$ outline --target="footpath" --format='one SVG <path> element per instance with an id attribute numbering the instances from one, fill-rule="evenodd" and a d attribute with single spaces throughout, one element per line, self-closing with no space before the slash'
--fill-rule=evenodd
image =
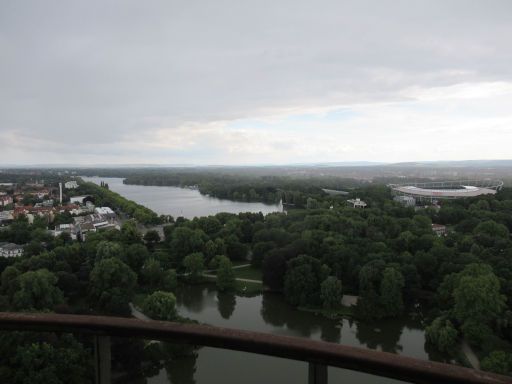
<path id="1" fill-rule="evenodd" d="M 461 343 L 461 348 L 467 359 L 471 365 L 474 369 L 480 369 L 480 362 L 478 358 L 474 352 L 471 347 L 467 342 L 468 341 L 464 340 Z"/>

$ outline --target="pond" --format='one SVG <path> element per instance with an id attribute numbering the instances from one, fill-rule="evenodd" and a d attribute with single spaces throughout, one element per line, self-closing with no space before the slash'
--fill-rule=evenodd
<path id="1" fill-rule="evenodd" d="M 213 285 L 181 286 L 176 292 L 179 315 L 212 325 L 298 337 L 301 337 L 385 351 L 427 360 L 430 356 L 425 349 L 425 339 L 423 327 L 419 319 L 408 316 L 400 318 L 364 323 L 348 320 L 331 320 L 316 314 L 297 310 L 286 303 L 280 294 L 266 293 L 252 297 L 242 297 L 217 292 Z M 160 371 L 158 375 L 148 378 L 148 383 L 156 384 L 173 383 L 194 383 L 198 384 L 215 383 L 229 384 L 242 383 L 248 384 L 265 383 L 307 383 L 307 363 L 241 352 L 208 348 L 199 348 L 197 356 L 183 359 L 180 364 L 171 364 Z M 335 368 L 329 368 L 329 383 L 397 383 L 397 381 Z"/>

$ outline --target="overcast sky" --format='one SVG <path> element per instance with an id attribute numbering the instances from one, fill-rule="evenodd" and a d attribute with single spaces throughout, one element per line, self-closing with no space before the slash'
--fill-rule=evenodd
<path id="1" fill-rule="evenodd" d="M 71 164 L 125 163 L 168 164 L 254 164 L 343 161 L 398 161 L 512 158 L 512 1 L 483 0 L 323 1 L 284 0 L 224 1 L 38 0 L 0 0 L 0 164 L 66 163 Z"/>

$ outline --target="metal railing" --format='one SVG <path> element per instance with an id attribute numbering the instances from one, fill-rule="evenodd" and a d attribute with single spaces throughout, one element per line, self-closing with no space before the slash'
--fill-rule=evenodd
<path id="1" fill-rule="evenodd" d="M 309 362 L 309 384 L 327 384 L 327 366 L 337 367 L 420 384 L 443 383 L 478 384 L 495 384 L 512 383 L 512 378 L 457 366 L 415 359 L 398 355 L 342 345 L 299 338 L 201 325 L 113 317 L 53 314 L 0 313 L 0 330 L 5 330 L 91 334 L 95 336 L 95 351 L 96 383 L 101 384 L 110 383 L 110 337 L 129 337 L 205 346 L 253 353 Z"/>

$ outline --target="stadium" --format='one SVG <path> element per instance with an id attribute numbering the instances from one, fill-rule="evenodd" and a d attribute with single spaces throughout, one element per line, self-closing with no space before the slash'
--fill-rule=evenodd
<path id="1" fill-rule="evenodd" d="M 496 194 L 503 186 L 503 181 L 497 180 L 486 179 L 484 180 L 469 180 L 447 181 L 440 181 L 423 183 L 391 184 L 387 185 L 391 188 L 395 195 L 412 197 L 416 200 L 422 201 L 426 200 L 431 202 L 442 199 L 455 199 L 482 196 L 480 195 Z"/>

